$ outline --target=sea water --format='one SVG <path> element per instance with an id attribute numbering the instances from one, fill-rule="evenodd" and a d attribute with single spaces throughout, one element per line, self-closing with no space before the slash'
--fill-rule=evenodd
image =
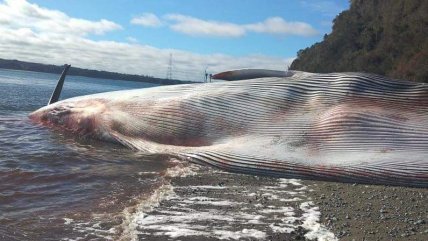
<path id="1" fill-rule="evenodd" d="M 163 184 L 162 176 L 156 175 L 169 167 L 168 163 L 146 157 L 120 146 L 94 142 L 80 142 L 72 137 L 54 133 L 47 129 L 30 122 L 27 117 L 29 113 L 47 104 L 59 76 L 54 74 L 0 69 L 0 240 L 44 240 L 77 239 L 81 238 L 88 239 L 94 238 L 107 239 L 114 237 L 117 227 L 122 221 L 121 212 L 127 207 L 134 205 L 140 197 Z M 93 93 L 135 88 L 147 88 L 155 85 L 147 83 L 67 76 L 62 93 L 62 98 L 66 98 Z"/>

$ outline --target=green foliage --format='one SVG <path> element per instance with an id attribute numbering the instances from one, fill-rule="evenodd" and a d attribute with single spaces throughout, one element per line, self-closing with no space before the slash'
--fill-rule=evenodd
<path id="1" fill-rule="evenodd" d="M 350 9 L 339 14 L 334 20 L 333 30 L 331 34 L 325 35 L 323 41 L 298 52 L 297 58 L 292 64 L 290 69 L 300 70 L 312 72 L 335 72 L 354 71 L 375 73 L 395 78 L 412 80 L 424 82 L 428 82 L 428 0 L 352 0 Z"/>

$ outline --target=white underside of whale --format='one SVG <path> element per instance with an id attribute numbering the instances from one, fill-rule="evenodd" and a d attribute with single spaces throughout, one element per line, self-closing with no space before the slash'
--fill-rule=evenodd
<path id="1" fill-rule="evenodd" d="M 115 141 L 132 148 L 150 153 L 166 154 L 194 162 L 211 165 L 229 171 L 276 176 L 367 183 L 418 186 L 428 187 L 428 86 L 425 84 L 394 80 L 375 75 L 356 73 L 313 74 L 302 72 L 294 72 L 287 77 L 271 77 L 237 81 L 206 84 L 180 85 L 103 93 L 73 98 L 61 101 L 38 110 L 31 116 L 46 115 L 46 121 L 61 126 L 80 134 Z M 91 128 L 83 127 L 89 118 Z"/>

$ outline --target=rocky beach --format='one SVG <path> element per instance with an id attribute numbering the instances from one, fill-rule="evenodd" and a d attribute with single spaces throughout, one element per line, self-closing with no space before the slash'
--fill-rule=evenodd
<path id="1" fill-rule="evenodd" d="M 134 233 L 139 240 L 286 240 L 428 240 L 427 214 L 428 206 L 427 200 L 428 190 L 415 188 L 379 186 L 274 178 L 228 173 L 205 167 L 191 165 L 187 168 L 180 167 L 180 173 L 172 176 L 168 190 L 158 202 L 149 209 L 137 211 L 132 219 L 136 227 Z M 182 172 L 188 168 L 194 171 L 188 171 Z"/>
<path id="2" fill-rule="evenodd" d="M 340 240 L 428 240 L 428 189 L 400 187 L 335 183 L 323 182 L 303 182 L 308 184 L 314 191 L 310 193 L 315 203 L 320 209 L 322 223 L 326 225 Z"/>

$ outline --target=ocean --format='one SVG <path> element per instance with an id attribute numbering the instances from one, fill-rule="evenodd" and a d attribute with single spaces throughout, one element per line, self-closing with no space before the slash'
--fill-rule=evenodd
<path id="1" fill-rule="evenodd" d="M 54 74 L 0 69 L 0 240 L 234 240 L 259 240 L 304 237 L 311 239 L 335 240 L 335 236 L 319 223 L 320 213 L 309 197 L 310 188 L 299 180 L 278 179 L 229 173 L 156 155 L 145 155 L 118 145 L 91 140 L 82 140 L 77 137 L 52 131 L 29 121 L 28 114 L 47 103 L 59 76 Z M 68 76 L 65 82 L 61 99 L 94 93 L 135 88 L 150 88 L 156 85 L 146 83 Z"/>

